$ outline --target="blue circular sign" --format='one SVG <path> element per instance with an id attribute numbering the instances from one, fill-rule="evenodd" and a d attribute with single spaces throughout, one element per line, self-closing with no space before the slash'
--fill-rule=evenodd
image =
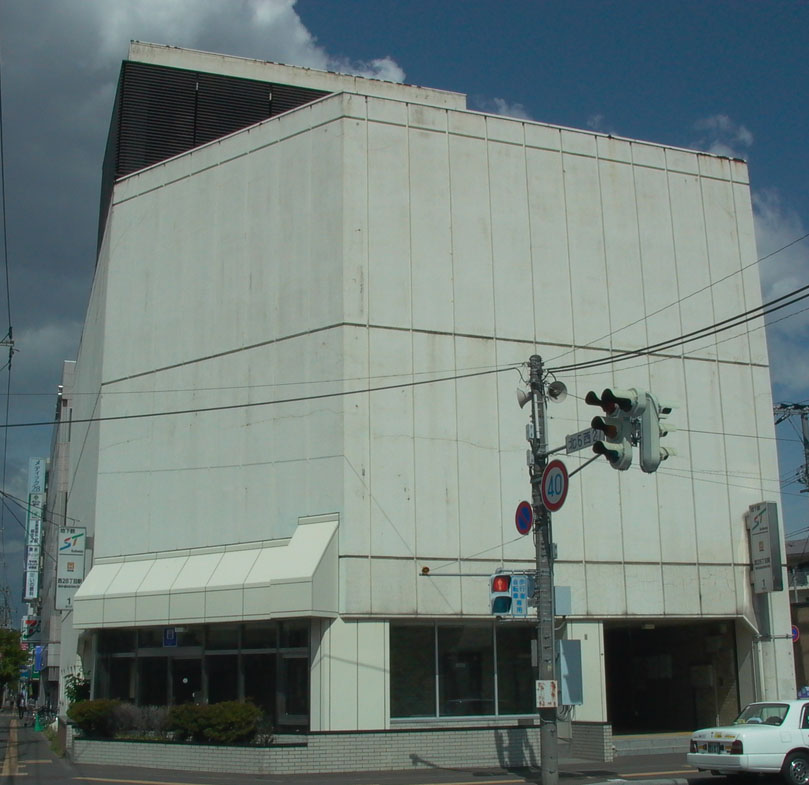
<path id="1" fill-rule="evenodd" d="M 516 527 L 519 533 L 524 535 L 529 533 L 533 526 L 534 517 L 532 505 L 526 501 L 522 501 L 518 506 L 515 515 L 515 521 Z"/>

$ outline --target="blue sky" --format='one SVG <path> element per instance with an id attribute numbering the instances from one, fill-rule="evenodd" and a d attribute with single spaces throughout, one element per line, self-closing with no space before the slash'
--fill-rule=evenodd
<path id="1" fill-rule="evenodd" d="M 520 0 L 107 0 L 0 0 L 0 36 L 7 241 L 12 325 L 17 350 L 11 375 L 10 423 L 50 420 L 63 359 L 74 359 L 94 268 L 101 162 L 118 71 L 130 38 L 313 67 L 352 72 L 467 93 L 470 108 L 745 158 L 749 163 L 760 257 L 809 232 L 809 122 L 808 79 L 809 3 L 799 0 L 560 1 Z M 809 402 L 809 316 L 799 312 L 768 330 L 776 401 Z M 809 497 L 790 479 L 804 460 L 795 420 L 778 426 L 781 466 L 772 470 L 785 480 L 782 515 L 786 530 L 795 533 L 809 525 Z M 766 300 L 809 282 L 809 240 L 804 240 L 761 263 L 761 277 Z M 28 457 L 50 452 L 49 428 L 9 429 L 5 489 L 14 495 L 23 496 Z M 19 594 L 22 529 L 7 508 L 3 523 L 3 583 Z M 0 390 L 6 390 L 7 371 L 2 371 Z"/>

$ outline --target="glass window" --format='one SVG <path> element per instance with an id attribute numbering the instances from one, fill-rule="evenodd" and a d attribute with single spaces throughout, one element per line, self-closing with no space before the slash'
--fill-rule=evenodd
<path id="1" fill-rule="evenodd" d="M 112 629 L 101 631 L 99 635 L 98 648 L 99 653 L 105 654 L 118 653 L 134 653 L 135 647 L 135 635 L 134 630 Z"/>
<path id="2" fill-rule="evenodd" d="M 234 625 L 233 626 L 223 625 L 208 626 L 206 640 L 206 650 L 233 650 L 238 649 L 239 641 L 239 627 Z"/>
<path id="3" fill-rule="evenodd" d="M 142 706 L 151 705 L 161 706 L 168 705 L 168 657 L 143 657 L 138 659 L 138 704 Z"/>
<path id="4" fill-rule="evenodd" d="M 391 717 L 435 716 L 435 629 L 433 625 L 426 626 L 390 625 L 391 688 Z"/>
<path id="5" fill-rule="evenodd" d="M 264 711 L 265 715 L 272 719 L 275 718 L 276 684 L 276 654 L 249 654 L 242 657 L 244 673 L 244 682 L 245 698 L 253 703 Z"/>
<path id="6" fill-rule="evenodd" d="M 243 635 L 242 648 L 251 649 L 261 649 L 276 648 L 277 644 L 277 625 L 273 624 L 258 623 L 256 624 L 246 624 L 243 629 Z"/>
<path id="7" fill-rule="evenodd" d="M 138 630 L 138 648 L 162 648 L 163 644 L 163 627 L 159 628 L 145 628 Z"/>
<path id="8" fill-rule="evenodd" d="M 309 625 L 308 621 L 292 621 L 290 622 L 282 622 L 281 627 L 281 647 L 286 648 L 308 648 L 309 644 Z"/>
<path id="9" fill-rule="evenodd" d="M 109 658 L 108 663 L 109 684 L 108 697 L 130 702 L 134 700 L 134 666 L 135 662 L 134 658 L 128 658 L 118 657 L 116 658 Z"/>
<path id="10" fill-rule="evenodd" d="M 208 703 L 215 703 L 238 700 L 238 654 L 220 655 L 206 656 L 205 660 L 208 690 Z"/>
<path id="11" fill-rule="evenodd" d="M 177 639 L 177 647 L 202 646 L 203 630 L 203 626 L 199 625 L 198 626 L 180 627 L 175 628 Z"/>
<path id="12" fill-rule="evenodd" d="M 535 672 L 531 662 L 531 642 L 535 637 L 535 628 L 524 626 L 510 625 L 496 627 L 497 655 L 498 713 L 507 715 L 512 714 L 531 714 L 536 712 L 534 705 L 535 684 Z"/>
<path id="13" fill-rule="evenodd" d="M 200 659 L 173 658 L 171 662 L 172 684 L 172 703 L 176 705 L 187 703 L 200 703 L 202 699 L 202 664 Z"/>
<path id="14" fill-rule="evenodd" d="M 495 715 L 492 627 L 465 625 L 454 627 L 438 626 L 439 698 L 439 710 L 441 715 L 451 716 L 470 715 Z"/>
<path id="15" fill-rule="evenodd" d="M 299 724 L 304 722 L 308 723 L 309 709 L 309 663 L 307 657 L 293 656 L 281 656 L 282 672 L 281 676 L 282 688 L 281 694 L 283 710 L 283 715 L 280 719 L 280 724 L 289 723 Z"/>

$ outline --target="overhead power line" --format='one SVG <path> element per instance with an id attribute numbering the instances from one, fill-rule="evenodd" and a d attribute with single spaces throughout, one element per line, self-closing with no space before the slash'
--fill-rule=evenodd
<path id="1" fill-rule="evenodd" d="M 430 384 L 453 381 L 517 370 L 521 364 L 512 364 L 502 367 L 464 374 L 460 374 L 432 379 L 405 382 L 355 390 L 348 390 L 255 402 L 247 402 L 189 409 L 96 417 L 69 420 L 71 425 L 147 418 L 251 408 L 319 400 L 422 386 Z M 7 428 L 49 426 L 60 424 L 60 420 L 21 423 L 10 423 L 0 427 Z"/>
<path id="2" fill-rule="evenodd" d="M 548 372 L 553 373 L 568 372 L 611 364 L 624 360 L 657 353 L 726 331 L 799 302 L 809 297 L 809 285 L 805 285 L 787 294 L 742 313 L 716 323 L 668 340 L 661 341 L 636 350 L 621 351 L 604 358 L 548 368 Z"/>
<path id="3" fill-rule="evenodd" d="M 803 235 L 792 240 L 784 245 L 728 274 L 661 307 L 654 311 L 616 329 L 592 341 L 588 346 L 606 339 L 619 332 L 626 330 L 687 300 L 723 282 L 768 259 L 809 238 L 809 231 Z M 556 361 L 573 351 L 572 349 L 564 352 L 549 360 L 548 363 Z"/>
<path id="4" fill-rule="evenodd" d="M 456 374 L 432 379 L 412 380 L 388 385 L 261 401 L 163 411 L 73 419 L 70 424 L 82 424 L 129 420 L 251 408 L 327 399 L 407 388 L 484 376 L 518 369 L 525 364 L 521 363 L 463 374 Z M 678 337 L 659 342 L 640 349 L 620 352 L 616 355 L 585 362 L 548 368 L 548 373 L 568 372 L 611 364 L 624 360 L 657 353 L 696 340 L 715 335 L 809 298 L 809 285 L 804 285 L 787 294 L 737 315 Z M 35 427 L 59 425 L 59 419 L 19 423 L 7 423 L 1 428 Z"/>

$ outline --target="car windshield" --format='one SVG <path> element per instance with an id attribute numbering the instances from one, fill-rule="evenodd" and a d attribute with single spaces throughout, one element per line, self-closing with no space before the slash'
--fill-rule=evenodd
<path id="1" fill-rule="evenodd" d="M 760 724 L 781 725 L 790 707 L 786 704 L 778 703 L 755 703 L 747 706 L 740 714 L 734 722 L 734 725 L 743 724 Z"/>

